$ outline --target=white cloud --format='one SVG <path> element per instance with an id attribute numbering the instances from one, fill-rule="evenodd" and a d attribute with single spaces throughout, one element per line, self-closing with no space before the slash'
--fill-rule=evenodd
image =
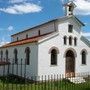
<path id="1" fill-rule="evenodd" d="M 9 6 L 6 8 L 0 8 L 0 11 L 11 14 L 24 14 L 31 13 L 40 12 L 42 9 L 42 7 L 38 5 L 31 3 L 23 3 L 21 4 L 14 4 L 13 6 Z"/>
<path id="2" fill-rule="evenodd" d="M 13 26 L 9 26 L 6 28 L 0 28 L 0 31 L 13 31 L 14 29 L 14 27 Z"/>
<path id="3" fill-rule="evenodd" d="M 76 6 L 75 14 L 78 15 L 90 15 L 90 0 L 74 0 L 75 3 L 77 7 Z"/>
<path id="4" fill-rule="evenodd" d="M 4 41 L 1 41 L 0 43 L 0 47 L 8 43 L 10 42 L 5 41 L 7 42 Z"/>
<path id="5" fill-rule="evenodd" d="M 6 29 L 9 31 L 13 31 L 14 30 L 13 26 L 10 26 Z"/>
<path id="6" fill-rule="evenodd" d="M 0 47 L 8 43 L 10 42 L 6 41 L 4 37 L 0 40 Z"/>
<path id="7" fill-rule="evenodd" d="M 90 33 L 89 32 L 87 33 L 82 33 L 82 35 L 86 37 L 90 37 Z"/>
<path id="8" fill-rule="evenodd" d="M 9 0 L 9 3 L 17 3 L 26 2 L 28 0 Z"/>

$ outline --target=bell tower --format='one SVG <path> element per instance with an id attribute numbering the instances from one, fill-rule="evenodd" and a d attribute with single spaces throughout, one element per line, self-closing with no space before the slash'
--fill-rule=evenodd
<path id="1" fill-rule="evenodd" d="M 74 8 L 77 6 L 71 1 L 65 4 L 65 15 L 68 16 L 73 15 Z"/>

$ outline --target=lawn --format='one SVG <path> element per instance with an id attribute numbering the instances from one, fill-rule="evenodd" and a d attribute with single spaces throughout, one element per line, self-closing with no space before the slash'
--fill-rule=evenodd
<path id="1" fill-rule="evenodd" d="M 78 84 L 74 84 L 66 80 L 58 81 L 51 81 L 53 82 L 49 81 L 45 82 L 42 82 L 38 83 L 40 82 L 32 83 L 24 83 L 26 84 L 23 83 L 19 84 L 18 82 L 18 84 L 12 81 L 12 83 L 6 82 L 5 82 L 1 80 L 0 83 L 0 90 L 90 90 L 90 81 L 84 82 L 86 83 Z"/>

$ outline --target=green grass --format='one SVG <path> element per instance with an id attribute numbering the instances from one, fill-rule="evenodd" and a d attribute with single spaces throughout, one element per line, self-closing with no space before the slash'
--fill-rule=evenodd
<path id="1" fill-rule="evenodd" d="M 0 79 L 0 90 L 90 90 L 90 79 L 87 78 L 87 80 L 86 78 L 87 82 L 80 84 L 75 84 L 70 82 L 69 80 L 65 79 L 57 81 L 52 81 L 42 82 L 38 82 L 30 83 L 32 82 L 27 79 L 27 81 L 28 82 L 24 83 L 25 79 L 24 78 L 13 75 L 9 75 L 7 76 L 1 76 Z"/>
<path id="2" fill-rule="evenodd" d="M 49 82 L 51 81 L 44 83 L 35 83 L 37 84 L 33 83 L 32 84 L 28 83 L 24 84 L 25 83 L 21 84 L 16 84 L 14 83 L 12 84 L 8 82 L 3 82 L 1 79 L 0 84 L 0 90 L 90 90 L 90 81 L 84 82 L 86 83 L 78 84 L 74 84 L 68 81 L 62 80 L 63 81 L 59 81 Z"/>

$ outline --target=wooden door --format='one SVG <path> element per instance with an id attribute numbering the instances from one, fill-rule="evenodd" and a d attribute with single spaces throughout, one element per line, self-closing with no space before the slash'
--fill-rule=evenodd
<path id="1" fill-rule="evenodd" d="M 74 77 L 75 75 L 75 61 L 74 57 L 66 57 L 66 77 Z"/>

